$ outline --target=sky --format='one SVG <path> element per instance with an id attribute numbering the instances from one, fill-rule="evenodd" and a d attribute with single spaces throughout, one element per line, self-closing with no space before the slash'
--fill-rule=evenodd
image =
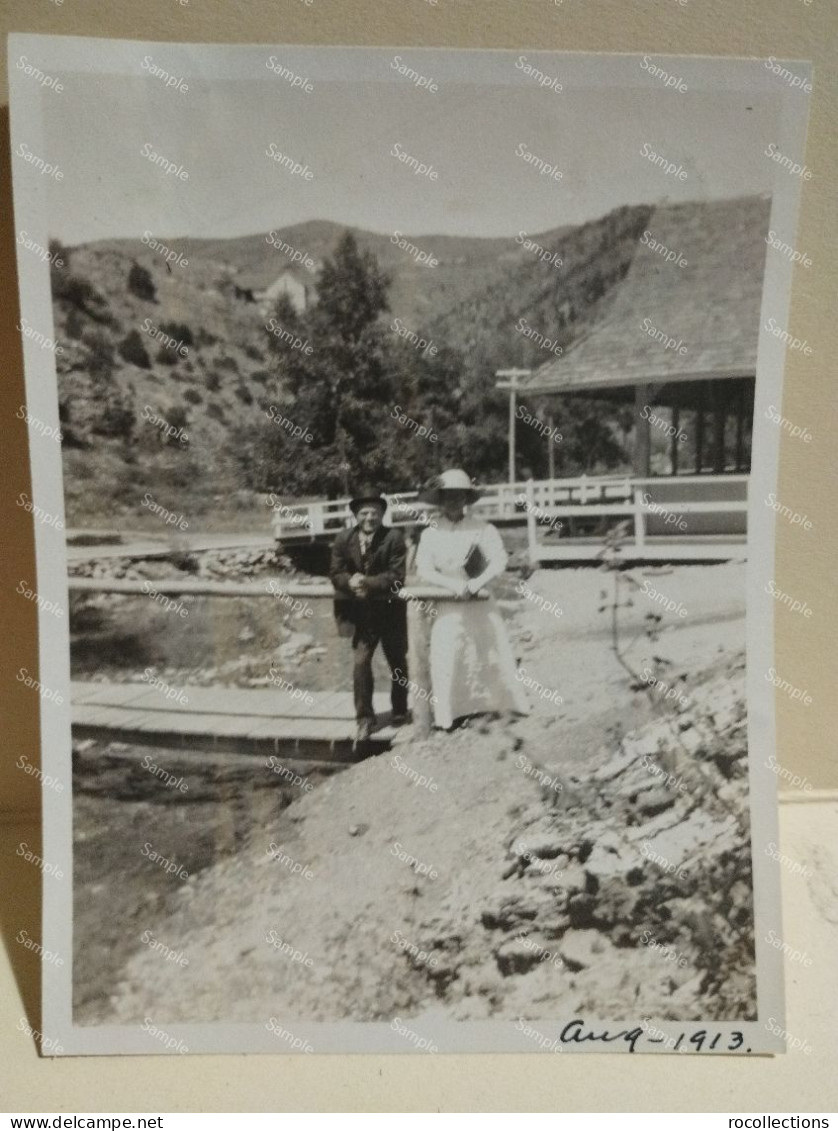
<path id="1" fill-rule="evenodd" d="M 484 54 L 396 49 L 336 56 L 304 49 L 250 48 L 246 67 L 238 64 L 227 78 L 206 80 L 207 67 L 171 45 L 131 45 L 120 74 L 61 73 L 64 92 L 38 91 L 45 114 L 41 146 L 65 174 L 49 186 L 50 234 L 70 245 L 102 238 L 136 238 L 149 229 L 157 237 L 224 237 L 260 233 L 306 220 L 325 219 L 377 232 L 507 237 L 581 223 L 624 204 L 717 198 L 770 192 L 778 168 L 763 152 L 778 135 L 779 88 L 751 62 L 753 81 L 742 82 L 743 60 L 733 80 L 717 61 L 652 59 L 687 81 L 687 93 L 668 88 L 634 57 L 623 56 L 597 76 L 608 84 L 596 86 L 577 56 L 513 52 Z M 167 175 L 140 152 L 145 145 L 188 172 L 188 181 Z M 270 143 L 314 173 L 308 181 L 269 158 Z M 416 174 L 393 154 L 394 145 L 437 170 L 437 180 Z M 294 89 L 266 66 L 270 55 L 314 88 Z M 543 88 L 515 62 L 523 59 L 563 85 L 562 92 Z M 665 173 L 641 153 L 643 145 L 686 171 L 686 180 Z M 433 94 L 394 69 L 396 57 L 439 86 Z M 521 156 L 522 148 L 558 168 L 562 179 L 550 178 Z M 187 92 L 170 88 L 142 60 L 188 82 Z"/>

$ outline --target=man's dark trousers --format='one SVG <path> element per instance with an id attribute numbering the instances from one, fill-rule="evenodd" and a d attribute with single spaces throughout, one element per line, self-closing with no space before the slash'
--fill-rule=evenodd
<path id="1" fill-rule="evenodd" d="M 381 642 L 391 673 L 391 704 L 394 715 L 404 715 L 407 709 L 407 625 L 405 601 L 397 595 L 405 580 L 406 548 L 401 530 L 382 526 L 374 534 L 364 554 L 361 550 L 358 528 L 340 532 L 332 547 L 330 578 L 336 590 L 335 611 L 340 636 L 352 637 L 353 657 L 353 681 L 355 712 L 358 720 L 374 718 L 372 660 L 376 648 Z M 349 579 L 357 573 L 364 575 L 368 596 L 356 597 L 349 586 Z"/>

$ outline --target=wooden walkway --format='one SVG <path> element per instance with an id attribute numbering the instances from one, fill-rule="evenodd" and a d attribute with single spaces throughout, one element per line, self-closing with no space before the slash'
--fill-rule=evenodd
<path id="1" fill-rule="evenodd" d="M 73 736 L 161 747 L 190 748 L 247 754 L 272 753 L 314 760 L 346 762 L 409 741 L 412 727 L 390 727 L 388 693 L 376 693 L 374 703 L 381 725 L 357 755 L 352 749 L 355 727 L 352 697 L 349 692 L 303 693 L 311 698 L 306 700 L 280 689 L 246 689 L 190 686 L 178 687 L 188 702 L 179 702 L 144 682 L 118 683 L 72 681 L 71 690 Z"/>

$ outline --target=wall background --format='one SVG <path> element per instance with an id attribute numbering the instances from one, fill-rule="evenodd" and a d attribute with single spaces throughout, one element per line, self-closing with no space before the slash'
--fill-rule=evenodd
<path id="1" fill-rule="evenodd" d="M 789 331 L 813 345 L 814 356 L 788 358 L 783 414 L 815 433 L 811 445 L 785 437 L 781 446 L 778 498 L 811 519 L 815 528 L 809 534 L 778 519 L 776 583 L 814 608 L 811 620 L 778 607 L 775 669 L 815 700 L 808 708 L 783 696 L 777 700 L 778 752 L 781 763 L 822 790 L 838 788 L 838 762 L 835 758 L 836 648 L 828 610 L 836 595 L 836 492 L 838 472 L 833 435 L 838 419 L 838 397 L 830 363 L 838 354 L 838 322 L 834 311 L 838 151 L 833 142 L 838 118 L 838 11 L 830 0 L 578 0 L 316 0 L 206 0 L 141 0 L 2 0 L 0 31 L 54 34 L 179 41 L 443 46 L 793 58 L 812 60 L 814 72 L 806 161 L 816 176 L 803 186 L 800 222 L 794 245 L 815 260 L 812 269 L 795 268 Z M 0 578 L 4 631 L 0 640 L 0 695 L 4 732 L 0 762 L 0 808 L 12 822 L 36 817 L 39 801 L 36 782 L 13 765 L 21 753 L 38 763 L 38 699 L 14 677 L 20 666 L 37 671 L 36 608 L 13 593 L 19 579 L 35 580 L 32 518 L 14 503 L 20 491 L 31 492 L 25 422 L 15 415 L 24 398 L 11 197 L 6 58 L 0 66 L 0 351 L 4 363 L 0 376 L 0 519 L 4 536 Z M 330 1058 L 328 1072 L 302 1070 L 297 1059 L 287 1073 L 273 1057 L 269 1074 L 302 1081 L 314 1085 L 319 1111 L 366 1110 L 353 1085 L 366 1078 L 368 1090 L 376 1063 L 387 1064 L 391 1090 L 412 1095 L 413 1110 L 472 1110 L 480 1093 L 494 1106 L 483 1110 L 562 1110 L 562 1095 L 542 1088 L 553 1074 L 550 1057 L 527 1058 L 530 1088 L 522 1087 L 524 1058 L 439 1058 L 436 1093 L 444 1075 L 446 1096 L 421 1098 L 430 1075 L 421 1058 Z M 187 1065 L 148 1059 L 123 1062 L 122 1079 L 151 1079 L 152 1068 L 161 1087 L 133 1097 L 141 1111 L 144 1102 L 195 1111 L 201 1104 L 200 1070 L 211 1066 L 202 1059 Z M 576 1063 L 576 1111 L 606 1105 L 609 1083 L 624 1077 L 629 1064 L 595 1057 Z M 710 1110 L 736 1107 L 735 1061 L 727 1059 L 723 1099 L 703 1061 L 693 1064 L 692 1084 L 711 1093 L 677 1097 L 684 1110 Z M 230 1092 L 228 1110 L 283 1110 L 278 1094 L 261 1101 Z M 95 1103 L 97 1061 L 63 1062 L 61 1076 L 71 1069 L 91 1082 L 86 1102 Z M 226 1090 L 216 1072 L 208 1110 L 222 1110 Z M 649 1110 L 651 1081 L 663 1075 L 657 1071 L 636 1094 L 640 1110 Z M 235 1064 L 227 1057 L 223 1077 L 232 1080 Z M 394 1110 L 378 1088 L 380 1111 Z M 104 1106 L 119 1109 L 114 1094 Z M 250 1071 L 244 1077 L 254 1083 L 260 1074 Z"/>

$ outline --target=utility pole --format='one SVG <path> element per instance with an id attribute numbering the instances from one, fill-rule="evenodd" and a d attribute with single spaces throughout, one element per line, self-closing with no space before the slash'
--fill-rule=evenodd
<path id="1" fill-rule="evenodd" d="M 496 381 L 496 388 L 507 389 L 509 393 L 509 412 L 508 445 L 509 461 L 508 480 L 510 484 L 514 484 L 516 459 L 515 444 L 515 423 L 517 412 L 517 406 L 518 378 L 532 375 L 532 369 L 513 368 L 505 370 L 496 371 L 496 378 L 509 378 L 509 380 Z"/>

